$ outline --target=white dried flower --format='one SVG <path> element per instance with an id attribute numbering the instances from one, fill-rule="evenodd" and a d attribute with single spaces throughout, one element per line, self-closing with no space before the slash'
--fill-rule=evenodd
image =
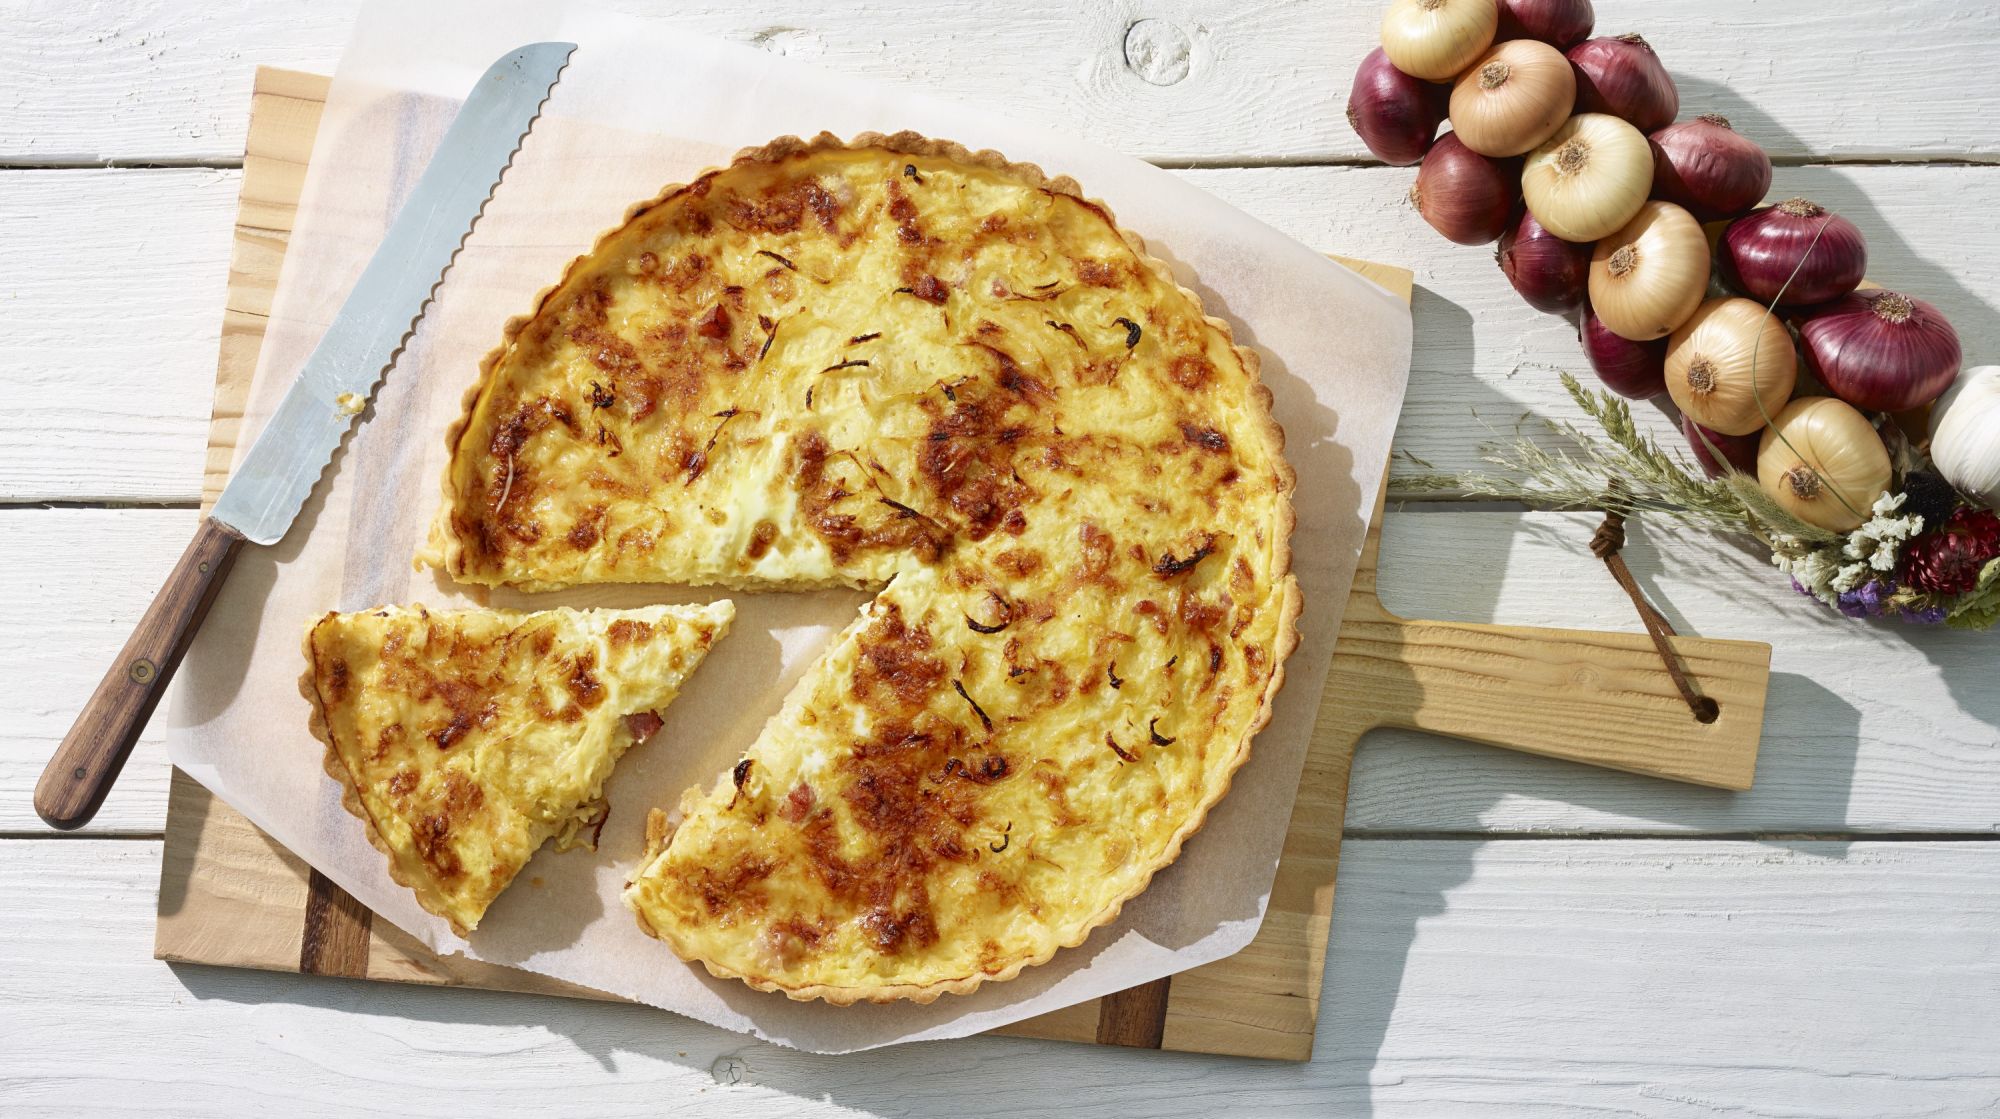
<path id="1" fill-rule="evenodd" d="M 1906 517 L 1890 518 L 1881 518 L 1871 522 L 1878 539 L 1906 540 L 1922 532 L 1923 522 L 1922 516 L 1914 514 Z"/>
<path id="2" fill-rule="evenodd" d="M 1815 595 L 1826 596 L 1829 585 L 1837 569 L 1837 563 L 1824 549 L 1807 553 L 1795 560 L 1791 575 Z"/>
<path id="3" fill-rule="evenodd" d="M 1892 515 L 1903 505 L 1905 494 L 1883 496 L 1874 505 L 1875 517 L 1848 535 L 1840 547 L 1841 554 L 1848 560 L 1864 561 L 1876 571 L 1890 572 L 1897 565 L 1902 545 L 1922 530 L 1922 517 L 1915 515 L 1899 517 Z"/>
<path id="4" fill-rule="evenodd" d="M 1774 532 L 1770 538 L 1773 549 L 1791 554 L 1798 554 L 1809 550 L 1808 546 L 1797 537 L 1781 533 Z"/>
<path id="5" fill-rule="evenodd" d="M 1868 565 L 1857 563 L 1841 567 L 1831 581 L 1831 587 L 1835 592 L 1844 593 L 1857 589 L 1868 571 Z"/>

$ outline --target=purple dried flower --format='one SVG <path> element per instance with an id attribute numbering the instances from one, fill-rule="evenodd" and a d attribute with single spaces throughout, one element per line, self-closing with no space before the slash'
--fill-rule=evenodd
<path id="1" fill-rule="evenodd" d="M 1843 615 L 1853 618 L 1858 618 L 1879 616 L 1884 611 L 1883 598 L 1886 593 L 1893 593 L 1893 588 L 1878 580 L 1872 580 L 1854 590 L 1840 593 L 1837 602 L 1837 607 Z"/>
<path id="2" fill-rule="evenodd" d="M 1859 592 L 1870 616 L 1880 616 L 1887 608 L 1884 599 L 1895 592 L 1894 586 L 1881 580 L 1875 579 L 1861 587 Z"/>
<path id="3" fill-rule="evenodd" d="M 1914 624 L 1932 625 L 1941 623 L 1945 620 L 1947 612 L 1943 606 L 1929 606 L 1918 609 L 1902 608 L 1901 617 L 1903 621 Z"/>

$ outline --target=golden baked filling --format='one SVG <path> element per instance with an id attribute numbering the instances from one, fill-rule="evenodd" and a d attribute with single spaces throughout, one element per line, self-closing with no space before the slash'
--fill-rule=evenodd
<path id="1" fill-rule="evenodd" d="M 303 691 L 314 706 L 313 732 L 326 744 L 326 771 L 343 784 L 345 807 L 364 822 L 369 840 L 388 857 L 391 878 L 413 891 L 420 904 L 466 935 L 544 841 L 554 836 L 560 850 L 578 843 L 593 846 L 610 810 L 600 793 L 619 755 L 662 725 L 659 715 L 733 619 L 733 605 L 725 601 L 706 606 L 522 613 L 490 610 L 429 611 L 421 607 L 387 607 L 360 613 L 327 613 L 308 629 Z"/>
<path id="2" fill-rule="evenodd" d="M 773 143 L 642 206 L 575 264 L 488 361 L 451 440 L 444 504 L 424 560 L 464 582 L 543 588 L 612 580 L 780 589 L 850 583 L 882 592 L 805 674 L 742 760 L 652 829 L 653 851 L 625 894 L 643 927 L 688 960 L 796 998 L 925 1000 L 1013 975 L 1113 918 L 1200 825 L 1264 724 L 1296 636 L 1297 590 L 1289 571 L 1293 479 L 1253 356 L 1075 183 L 985 154 L 905 134 Z"/>

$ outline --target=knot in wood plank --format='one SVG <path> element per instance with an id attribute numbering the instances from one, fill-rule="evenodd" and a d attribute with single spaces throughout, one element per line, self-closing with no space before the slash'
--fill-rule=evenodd
<path id="1" fill-rule="evenodd" d="M 1169 86 L 1184 80 L 1192 69 L 1193 42 L 1189 35 L 1177 26 L 1165 20 L 1144 17 L 1128 25 L 1123 46 L 1124 59 L 1128 68 L 1148 83 L 1158 86 Z"/>

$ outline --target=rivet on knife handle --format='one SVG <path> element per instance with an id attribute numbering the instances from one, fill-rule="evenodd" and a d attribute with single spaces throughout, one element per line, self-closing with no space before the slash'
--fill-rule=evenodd
<path id="1" fill-rule="evenodd" d="M 54 755 L 35 789 L 34 803 L 38 816 L 55 828 L 78 828 L 94 817 L 172 677 L 244 539 L 224 524 L 204 517 L 192 541 Z"/>

